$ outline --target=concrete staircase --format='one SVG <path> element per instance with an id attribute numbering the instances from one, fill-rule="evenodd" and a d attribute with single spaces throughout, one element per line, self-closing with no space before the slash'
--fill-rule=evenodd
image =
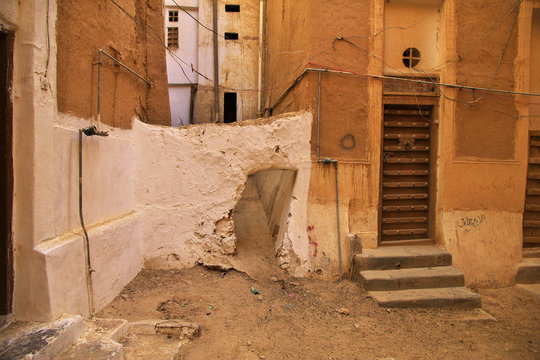
<path id="1" fill-rule="evenodd" d="M 361 283 L 380 306 L 387 307 L 448 307 L 475 308 L 481 306 L 481 300 L 479 295 L 465 288 L 464 276 L 460 271 L 453 267 L 451 254 L 433 245 L 424 245 L 420 246 L 403 246 L 381 247 L 374 249 L 364 249 L 363 253 L 354 256 L 353 279 Z"/>
<path id="2" fill-rule="evenodd" d="M 540 301 L 540 248 L 531 248 L 527 249 L 524 249 L 522 262 L 518 265 L 518 269 L 516 279 L 518 289 L 534 297 Z"/>

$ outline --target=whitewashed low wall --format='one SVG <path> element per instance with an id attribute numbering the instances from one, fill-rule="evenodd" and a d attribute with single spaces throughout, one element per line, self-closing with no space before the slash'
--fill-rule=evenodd
<path id="1" fill-rule="evenodd" d="M 244 188 L 248 175 L 267 169 L 288 169 L 298 171 L 288 211 L 290 215 L 284 229 L 283 242 L 278 252 L 281 266 L 299 275 L 305 272 L 308 265 L 306 225 L 306 207 L 311 164 L 310 155 L 311 114 L 302 113 L 261 120 L 252 120 L 234 124 L 207 124 L 177 128 L 161 127 L 135 122 L 133 127 L 135 148 L 136 174 L 135 196 L 141 218 L 142 244 L 143 256 L 147 267 L 174 268 L 191 266 L 197 263 L 228 264 L 228 258 L 236 251 L 236 240 L 233 230 L 232 214 Z"/>

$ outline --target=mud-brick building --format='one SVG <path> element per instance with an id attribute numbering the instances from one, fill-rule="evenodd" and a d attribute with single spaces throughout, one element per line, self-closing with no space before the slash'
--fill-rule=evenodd
<path id="1" fill-rule="evenodd" d="M 453 254 L 454 264 L 464 272 L 467 284 L 481 287 L 506 286 L 513 283 L 524 247 L 539 246 L 537 157 L 540 77 L 535 61 L 540 53 L 540 3 L 536 1 L 387 0 L 355 1 L 285 1 L 268 2 L 267 87 L 287 86 L 268 92 L 266 99 L 267 110 L 272 114 L 308 109 L 314 114 L 311 138 L 312 163 L 307 212 L 313 270 L 338 274 L 338 229 L 346 269 L 349 265 L 347 233 L 357 234 L 364 248 L 413 244 L 438 244 Z M 336 178 L 339 192 L 339 229 L 336 225 Z M 337 174 L 334 165 L 323 162 L 325 158 L 337 160 Z"/>
<path id="2" fill-rule="evenodd" d="M 447 250 L 469 286 L 497 287 L 513 284 L 525 248 L 538 244 L 540 198 L 538 189 L 540 82 L 538 71 L 540 3 L 532 0 L 468 1 L 463 0 L 269 1 L 181 1 L 176 8 L 192 14 L 198 27 L 196 92 L 193 98 L 193 122 L 217 122 L 176 128 L 171 120 L 167 75 L 168 33 L 163 27 L 176 10 L 161 0 L 12 1 L 0 5 L 0 119 L 1 129 L 0 322 L 16 319 L 51 320 L 65 314 L 90 315 L 110 302 L 143 268 L 172 269 L 202 264 L 227 268 L 235 268 L 247 239 L 239 239 L 238 224 L 267 224 L 265 254 L 255 251 L 250 258 L 271 258 L 292 275 L 334 279 L 350 270 L 351 256 L 357 251 L 398 245 L 433 244 Z M 236 205 L 245 199 L 261 202 L 262 219 Z M 243 121 L 260 113 L 273 118 Z M 233 115 L 236 108 L 236 121 L 228 122 L 225 112 Z"/>
<path id="3" fill-rule="evenodd" d="M 263 56 L 261 49 L 264 22 L 263 13 L 263 2 L 251 0 L 226 1 L 222 0 L 166 0 L 164 4 L 164 23 L 167 48 L 167 69 L 172 122 L 172 126 L 218 122 L 228 123 L 256 118 L 261 109 L 262 64 Z"/>

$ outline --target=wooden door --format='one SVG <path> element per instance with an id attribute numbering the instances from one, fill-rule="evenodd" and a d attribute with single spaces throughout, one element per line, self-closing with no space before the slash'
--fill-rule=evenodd
<path id="1" fill-rule="evenodd" d="M 527 181 L 523 228 L 523 247 L 529 247 L 540 246 L 540 131 L 531 131 L 529 138 L 529 161 L 527 177 Z"/>
<path id="2" fill-rule="evenodd" d="M 430 153 L 431 147 L 430 131 L 431 125 L 431 107 L 409 106 L 396 106 L 386 105 L 384 111 L 383 143 L 382 154 L 381 218 L 380 225 L 380 244 L 415 242 L 429 242 Z"/>

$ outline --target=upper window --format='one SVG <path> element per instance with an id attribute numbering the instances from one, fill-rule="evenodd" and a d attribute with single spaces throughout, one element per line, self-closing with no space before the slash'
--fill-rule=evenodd
<path id="1" fill-rule="evenodd" d="M 238 40 L 239 38 L 239 37 L 238 33 L 229 32 L 225 32 L 224 36 L 225 40 Z"/>
<path id="2" fill-rule="evenodd" d="M 419 63 L 421 59 L 421 55 L 419 50 L 415 48 L 407 48 L 403 53 L 403 63 L 407 68 L 411 69 L 413 68 Z"/>
<path id="3" fill-rule="evenodd" d="M 178 11 L 176 10 L 171 10 L 168 12 L 169 22 L 178 22 Z"/>
<path id="4" fill-rule="evenodd" d="M 178 27 L 168 27 L 167 30 L 167 46 L 170 48 L 178 48 L 179 40 L 178 42 L 179 36 L 179 34 Z"/>
<path id="5" fill-rule="evenodd" d="M 240 5 L 225 4 L 225 11 L 228 12 L 240 12 Z"/>

